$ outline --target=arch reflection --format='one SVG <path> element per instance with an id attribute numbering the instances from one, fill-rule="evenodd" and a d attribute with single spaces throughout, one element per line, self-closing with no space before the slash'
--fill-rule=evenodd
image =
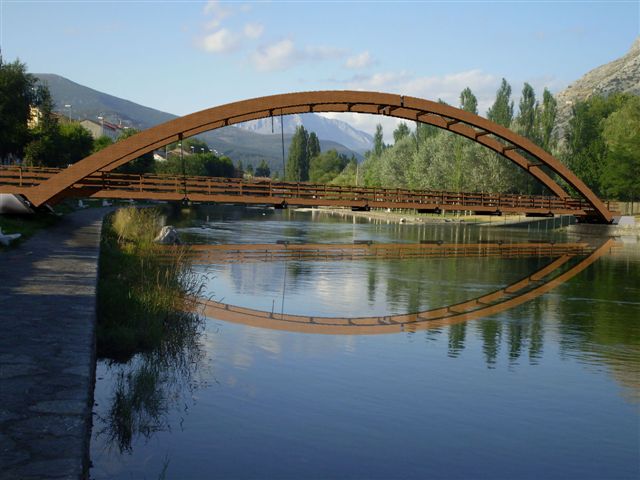
<path id="1" fill-rule="evenodd" d="M 453 325 L 505 311 L 525 303 L 546 293 L 569 280 L 606 254 L 616 244 L 612 238 L 595 249 L 586 243 L 484 243 L 462 244 L 429 243 L 413 244 L 275 244 L 227 245 L 197 246 L 193 252 L 195 263 L 211 263 L 298 260 L 353 260 L 373 258 L 431 258 L 451 256 L 477 257 L 498 256 L 508 258 L 537 256 L 554 258 L 550 262 L 532 273 L 502 288 L 464 301 L 441 307 L 412 313 L 380 316 L 340 317 L 294 315 L 247 308 L 202 298 L 198 299 L 202 315 L 226 321 L 264 328 L 297 332 L 336 335 L 351 335 L 407 332 Z"/>

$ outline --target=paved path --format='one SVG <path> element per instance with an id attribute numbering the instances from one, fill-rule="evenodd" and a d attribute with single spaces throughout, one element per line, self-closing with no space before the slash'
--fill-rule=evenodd
<path id="1" fill-rule="evenodd" d="M 14 250 L 0 253 L 0 413 L 0 478 L 81 478 L 88 475 L 88 460 L 95 367 L 95 296 L 101 222 L 107 208 L 82 210 L 66 216 L 52 228 L 40 232 Z"/>

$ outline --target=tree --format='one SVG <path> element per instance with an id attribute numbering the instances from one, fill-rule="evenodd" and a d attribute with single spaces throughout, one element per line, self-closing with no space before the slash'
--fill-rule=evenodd
<path id="1" fill-rule="evenodd" d="M 556 139 L 554 133 L 554 129 L 557 112 L 557 102 L 549 90 L 545 87 L 543 94 L 543 98 L 542 105 L 537 105 L 536 110 L 536 140 L 540 147 L 541 147 L 548 152 L 556 148 Z"/>
<path id="2" fill-rule="evenodd" d="M 315 183 L 329 183 L 340 174 L 349 163 L 349 159 L 344 155 L 339 154 L 336 150 L 332 149 L 317 156 L 311 160 L 309 176 L 311 181 Z"/>
<path id="3" fill-rule="evenodd" d="M 99 137 L 94 140 L 93 149 L 93 153 L 97 152 L 113 144 L 113 140 L 109 137 L 105 135 Z"/>
<path id="4" fill-rule="evenodd" d="M 397 143 L 402 139 L 408 136 L 409 136 L 410 132 L 408 125 L 404 122 L 400 122 L 397 127 L 394 131 L 393 133 L 394 139 L 394 143 Z"/>
<path id="5" fill-rule="evenodd" d="M 237 164 L 236 164 L 234 177 L 239 178 L 243 178 L 244 173 L 244 169 L 243 164 L 241 160 L 238 160 Z"/>
<path id="6" fill-rule="evenodd" d="M 310 161 L 321 153 L 321 149 L 320 145 L 319 140 L 315 132 L 310 132 L 308 141 L 307 150 L 307 154 L 309 161 Z"/>
<path id="7" fill-rule="evenodd" d="M 476 96 L 474 95 L 469 87 L 467 87 L 461 92 L 460 97 L 460 109 L 476 114 L 478 114 L 477 104 L 478 104 Z"/>
<path id="8" fill-rule="evenodd" d="M 534 130 L 535 124 L 535 120 L 536 102 L 534 89 L 526 81 L 522 91 L 522 95 L 519 104 L 519 111 L 517 119 L 518 131 L 525 137 L 532 140 L 535 140 Z"/>
<path id="9" fill-rule="evenodd" d="M 65 167 L 84 158 L 93 152 L 94 142 L 90 132 L 76 122 L 67 123 L 60 125 L 56 122 L 48 123 L 42 122 L 34 132 L 34 140 L 29 143 L 25 149 L 25 161 L 28 165 L 54 167 Z"/>
<path id="10" fill-rule="evenodd" d="M 618 199 L 632 201 L 640 199 L 640 97 L 635 96 L 629 98 L 625 105 L 613 113 L 604 121 L 603 138 L 608 149 L 606 165 L 602 175 L 602 185 L 605 193 Z"/>
<path id="11" fill-rule="evenodd" d="M 605 166 L 607 154 L 607 146 L 602 134 L 605 121 L 610 114 L 619 109 L 629 100 L 629 95 L 623 94 L 614 94 L 607 97 L 593 96 L 583 102 L 579 102 L 573 106 L 573 114 L 566 132 L 566 150 L 563 154 L 563 160 L 571 170 L 597 194 L 602 194 L 601 180 Z"/>
<path id="12" fill-rule="evenodd" d="M 269 177 L 271 172 L 269 166 L 265 160 L 263 159 L 258 166 L 255 171 L 255 176 L 258 177 Z"/>
<path id="13" fill-rule="evenodd" d="M 17 60 L 12 63 L 4 63 L 0 54 L 0 163 L 11 157 L 22 157 L 25 146 L 31 137 L 28 127 L 28 122 L 30 114 L 30 107 L 36 103 L 34 87 L 36 83 L 35 77 L 27 72 L 27 66 Z"/>
<path id="14" fill-rule="evenodd" d="M 286 180 L 291 181 L 307 181 L 309 178 L 308 142 L 309 136 L 303 125 L 297 127 L 291 141 L 286 169 Z"/>
<path id="15" fill-rule="evenodd" d="M 254 168 L 252 164 L 249 164 L 246 169 L 246 173 L 251 176 L 255 175 L 254 174 Z"/>
<path id="16" fill-rule="evenodd" d="M 513 103 L 510 99 L 511 93 L 511 87 L 503 77 L 501 86 L 500 86 L 496 94 L 496 98 L 492 107 L 487 112 L 487 118 L 492 121 L 508 128 L 509 128 L 513 118 Z"/>
<path id="17" fill-rule="evenodd" d="M 189 176 L 198 176 L 221 177 L 231 178 L 235 176 L 236 171 L 231 159 L 225 156 L 219 157 L 210 152 L 205 153 L 197 153 L 190 155 L 188 159 L 185 158 L 184 167 L 184 173 Z M 155 173 L 167 174 L 181 176 L 183 173 L 183 166 L 179 156 L 172 156 L 168 159 L 160 162 L 156 162 L 155 169 Z"/>
<path id="18" fill-rule="evenodd" d="M 380 156 L 385 148 L 383 137 L 383 130 L 381 124 L 376 124 L 376 131 L 374 135 L 374 148 L 373 152 L 375 156 Z"/>

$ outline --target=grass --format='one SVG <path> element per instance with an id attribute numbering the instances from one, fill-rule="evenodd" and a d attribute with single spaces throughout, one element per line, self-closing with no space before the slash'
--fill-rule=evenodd
<path id="1" fill-rule="evenodd" d="M 162 225 L 162 218 L 159 210 L 151 208 L 138 209 L 130 207 L 118 210 L 106 218 L 103 227 L 99 268 L 97 346 L 98 356 L 118 360 L 127 360 L 137 353 L 159 350 L 171 355 L 172 350 L 182 348 L 186 337 L 192 336 L 200 323 L 199 316 L 195 312 L 194 300 L 203 288 L 201 280 L 193 273 L 187 254 L 187 248 L 182 246 L 159 246 L 152 241 Z"/>

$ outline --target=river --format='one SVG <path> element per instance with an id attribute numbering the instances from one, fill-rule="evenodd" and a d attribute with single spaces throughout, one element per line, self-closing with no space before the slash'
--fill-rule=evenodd
<path id="1" fill-rule="evenodd" d="M 197 271 L 206 277 L 206 297 L 216 302 L 264 311 L 270 318 L 258 327 L 238 318 L 228 321 L 207 317 L 198 336 L 168 352 L 137 356 L 126 364 L 97 361 L 91 478 L 531 478 L 588 479 L 639 478 L 640 469 L 640 248 L 635 238 L 620 238 L 602 248 L 603 240 L 552 232 L 480 227 L 455 223 L 409 225 L 290 210 L 202 206 L 170 219 L 185 240 L 198 245 L 243 244 L 348 244 L 479 245 L 546 245 L 583 244 L 588 251 L 569 256 L 552 276 L 568 272 L 566 280 L 549 284 L 548 290 L 476 317 L 445 316 L 443 321 L 402 324 L 392 331 L 387 316 L 440 309 L 508 287 L 515 299 L 524 278 L 527 292 L 542 284 L 536 275 L 559 255 L 385 255 L 378 258 L 325 257 L 260 259 L 197 264 Z M 288 314 L 311 317 L 381 317 L 377 325 L 359 330 L 351 319 L 345 334 L 316 320 L 301 327 L 280 321 Z M 582 264 L 595 250 L 601 253 L 588 265 Z"/>

